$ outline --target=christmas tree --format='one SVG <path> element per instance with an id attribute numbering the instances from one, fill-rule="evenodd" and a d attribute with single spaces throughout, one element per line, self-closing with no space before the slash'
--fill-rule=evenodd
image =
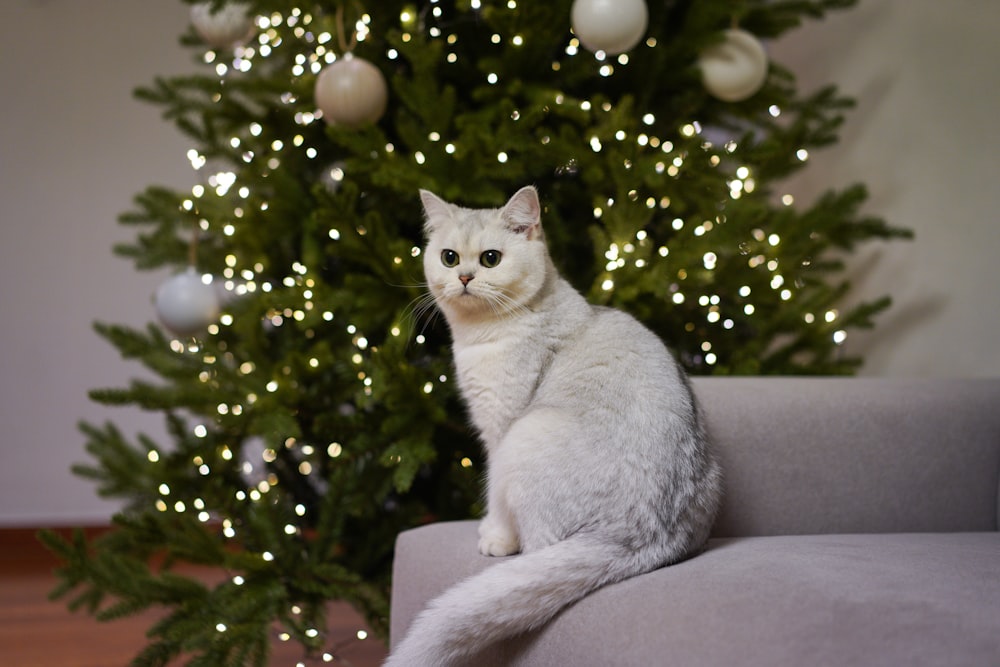
<path id="1" fill-rule="evenodd" d="M 275 637 L 298 642 L 317 660 L 336 660 L 323 616 L 330 599 L 350 601 L 380 635 L 386 631 L 393 540 L 399 531 L 428 521 L 466 518 L 476 514 L 483 460 L 452 383 L 447 327 L 423 306 L 421 187 L 469 207 L 498 206 L 525 183 L 539 187 L 548 242 L 562 273 L 593 301 L 629 310 L 657 332 L 693 374 L 849 374 L 860 360 L 842 355 L 844 338 L 888 305 L 888 298 L 845 309 L 841 258 L 858 243 L 907 235 L 863 213 L 864 187 L 848 187 L 803 206 L 781 191 L 782 180 L 805 166 L 810 152 L 833 142 L 851 102 L 831 86 L 804 96 L 788 70 L 768 60 L 760 43 L 851 2 L 843 0 L 786 1 L 502 0 L 254 0 L 244 4 L 219 1 L 192 5 L 192 30 L 181 38 L 197 59 L 200 74 L 158 80 L 137 91 L 189 137 L 197 183 L 188 193 L 150 186 L 120 222 L 136 228 L 135 242 L 114 249 L 143 269 L 173 267 L 180 272 L 156 294 L 160 323 L 141 330 L 98 323 L 98 332 L 161 379 L 92 392 L 101 403 L 136 405 L 166 414 L 171 442 L 126 439 L 113 425 L 83 425 L 92 462 L 74 468 L 123 504 L 113 531 L 95 540 L 44 538 L 65 560 L 58 594 L 108 620 L 153 607 L 166 609 L 136 665 L 161 665 L 181 657 L 205 665 L 264 664 Z M 176 573 L 177 563 L 206 565 L 223 575 L 214 586 Z"/>

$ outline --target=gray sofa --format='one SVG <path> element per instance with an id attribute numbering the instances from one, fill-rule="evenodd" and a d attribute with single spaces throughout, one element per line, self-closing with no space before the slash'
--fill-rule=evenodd
<path id="1" fill-rule="evenodd" d="M 704 378 L 693 382 L 726 472 L 726 500 L 706 552 L 686 561 L 598 591 L 566 610 L 540 630 L 492 648 L 469 664 L 543 666 L 768 666 L 877 665 L 1000 666 L 1000 380 L 918 380 L 842 378 Z M 430 524 L 401 534 L 396 542 L 390 639 L 397 643 L 424 605 L 448 586 L 497 562 L 477 554 L 476 522 Z"/>

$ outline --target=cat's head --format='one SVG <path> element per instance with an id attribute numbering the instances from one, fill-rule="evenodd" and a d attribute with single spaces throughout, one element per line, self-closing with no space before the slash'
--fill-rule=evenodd
<path id="1" fill-rule="evenodd" d="M 516 312 L 525 308 L 540 291 L 545 283 L 550 264 L 541 228 L 539 199 L 535 189 L 529 186 L 517 191 L 501 209 L 467 209 L 444 201 L 429 191 L 420 190 L 425 213 L 427 242 L 424 258 L 425 275 L 430 291 L 446 315 L 489 318 Z"/>

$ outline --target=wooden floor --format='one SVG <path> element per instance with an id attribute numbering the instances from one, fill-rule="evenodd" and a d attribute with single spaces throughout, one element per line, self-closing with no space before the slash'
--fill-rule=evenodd
<path id="1" fill-rule="evenodd" d="M 55 559 L 34 538 L 34 529 L 0 529 L 0 665 L 7 667 L 124 667 L 146 643 L 145 632 L 157 615 L 152 613 L 101 624 L 87 614 L 68 612 L 63 602 L 49 602 L 48 595 L 56 583 L 52 571 L 56 564 Z M 305 660 L 299 647 L 276 641 L 270 663 L 272 667 L 339 665 L 346 667 L 374 667 L 380 664 L 386 655 L 385 645 L 374 639 L 356 640 L 358 631 L 367 629 L 359 617 L 347 604 L 336 604 L 331 607 L 329 631 L 331 637 L 344 637 L 345 643 L 334 660 L 325 662 L 321 659 Z"/>

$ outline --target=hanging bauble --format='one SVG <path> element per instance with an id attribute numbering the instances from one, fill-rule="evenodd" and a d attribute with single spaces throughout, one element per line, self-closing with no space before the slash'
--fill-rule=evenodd
<path id="1" fill-rule="evenodd" d="M 220 309 L 220 302 L 215 287 L 204 282 L 201 275 L 192 266 L 186 270 L 173 276 L 160 285 L 155 294 L 155 307 L 160 320 L 167 328 L 179 335 L 190 335 L 200 331 L 217 319 Z"/>
<path id="2" fill-rule="evenodd" d="M 571 10 L 571 19 L 573 31 L 585 47 L 593 52 L 602 51 L 610 55 L 621 53 L 629 50 L 639 43 L 645 34 L 648 24 L 648 12 L 645 0 L 574 0 Z"/>
<path id="3" fill-rule="evenodd" d="M 251 33 L 253 29 L 253 22 L 247 5 L 239 2 L 227 4 L 213 14 L 211 2 L 202 2 L 192 6 L 190 12 L 190 18 L 195 31 L 207 45 L 213 48 L 224 48 L 246 39 Z"/>
<path id="4" fill-rule="evenodd" d="M 347 53 L 319 73 L 315 85 L 315 103 L 322 112 L 326 123 L 342 125 L 353 128 L 377 122 L 385 112 L 388 95 L 387 83 L 382 73 L 375 65 L 364 59 Z"/>
<path id="5" fill-rule="evenodd" d="M 753 35 L 741 29 L 730 29 L 725 31 L 723 41 L 713 45 L 704 50 L 699 57 L 698 64 L 701 70 L 703 85 L 714 97 L 727 102 L 735 102 L 747 99 L 760 90 L 766 80 L 768 72 L 768 59 L 762 43 Z"/>

